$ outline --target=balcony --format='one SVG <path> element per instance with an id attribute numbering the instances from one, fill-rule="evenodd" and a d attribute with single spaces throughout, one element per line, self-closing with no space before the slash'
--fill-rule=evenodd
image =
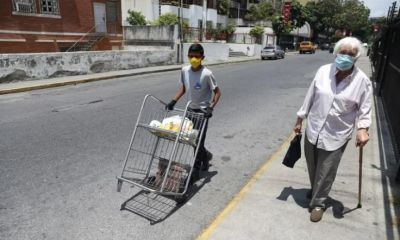
<path id="1" fill-rule="evenodd" d="M 189 8 L 190 4 L 191 5 L 203 6 L 203 0 L 182 0 L 183 2 L 183 7 L 185 8 Z M 171 5 L 179 7 L 181 3 L 181 0 L 162 0 L 161 3 L 163 5 Z M 213 9 L 217 9 L 217 0 L 207 0 L 207 8 Z"/>

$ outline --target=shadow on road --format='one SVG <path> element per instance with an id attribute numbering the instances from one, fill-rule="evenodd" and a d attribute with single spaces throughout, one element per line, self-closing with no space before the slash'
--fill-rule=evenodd
<path id="1" fill-rule="evenodd" d="M 283 201 L 287 201 L 288 197 L 292 196 L 297 205 L 298 205 L 303 208 L 309 208 L 310 200 L 306 198 L 307 193 L 310 189 L 294 189 L 291 187 L 285 187 L 277 198 L 279 200 Z M 338 219 L 340 219 L 344 218 L 344 215 L 349 213 L 357 209 L 358 208 L 355 208 L 351 209 L 344 206 L 343 203 L 330 197 L 328 197 L 325 203 L 326 209 L 332 208 L 333 216 Z"/>
<path id="2" fill-rule="evenodd" d="M 182 207 L 185 203 L 178 204 L 173 196 L 164 196 L 152 193 L 148 193 L 146 190 L 141 190 L 136 194 L 121 205 L 121 211 L 126 210 L 130 212 L 140 216 L 150 221 L 151 226 L 162 222 Z M 219 173 L 215 171 L 213 172 L 202 172 L 203 180 L 196 183 L 188 188 L 187 197 L 187 202 L 202 188 L 207 184 L 211 182 L 211 178 Z"/>

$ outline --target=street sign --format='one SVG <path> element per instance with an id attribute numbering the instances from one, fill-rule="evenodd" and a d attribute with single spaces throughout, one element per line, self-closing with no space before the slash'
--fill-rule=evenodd
<path id="1" fill-rule="evenodd" d="M 378 24 L 374 24 L 374 36 L 379 29 L 379 25 Z"/>
<path id="2" fill-rule="evenodd" d="M 283 13 L 284 13 L 283 15 L 285 23 L 285 26 L 287 26 L 289 21 L 290 21 L 290 16 L 291 6 L 291 2 L 285 2 L 283 9 Z"/>

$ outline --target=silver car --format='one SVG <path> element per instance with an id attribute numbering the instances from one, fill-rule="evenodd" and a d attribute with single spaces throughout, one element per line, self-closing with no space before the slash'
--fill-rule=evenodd
<path id="1" fill-rule="evenodd" d="M 263 60 L 267 58 L 270 59 L 285 58 L 285 51 L 281 49 L 281 47 L 277 46 L 266 46 L 261 52 L 261 59 Z"/>

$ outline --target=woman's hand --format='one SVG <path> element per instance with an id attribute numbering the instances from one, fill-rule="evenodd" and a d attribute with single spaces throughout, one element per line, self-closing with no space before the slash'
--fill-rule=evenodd
<path id="1" fill-rule="evenodd" d="M 298 118 L 294 128 L 294 132 L 297 134 L 300 134 L 301 132 L 303 119 L 302 118 Z"/>
<path id="2" fill-rule="evenodd" d="M 370 138 L 368 133 L 366 129 L 359 129 L 357 132 L 356 147 L 360 146 L 362 147 L 366 145 Z"/>

